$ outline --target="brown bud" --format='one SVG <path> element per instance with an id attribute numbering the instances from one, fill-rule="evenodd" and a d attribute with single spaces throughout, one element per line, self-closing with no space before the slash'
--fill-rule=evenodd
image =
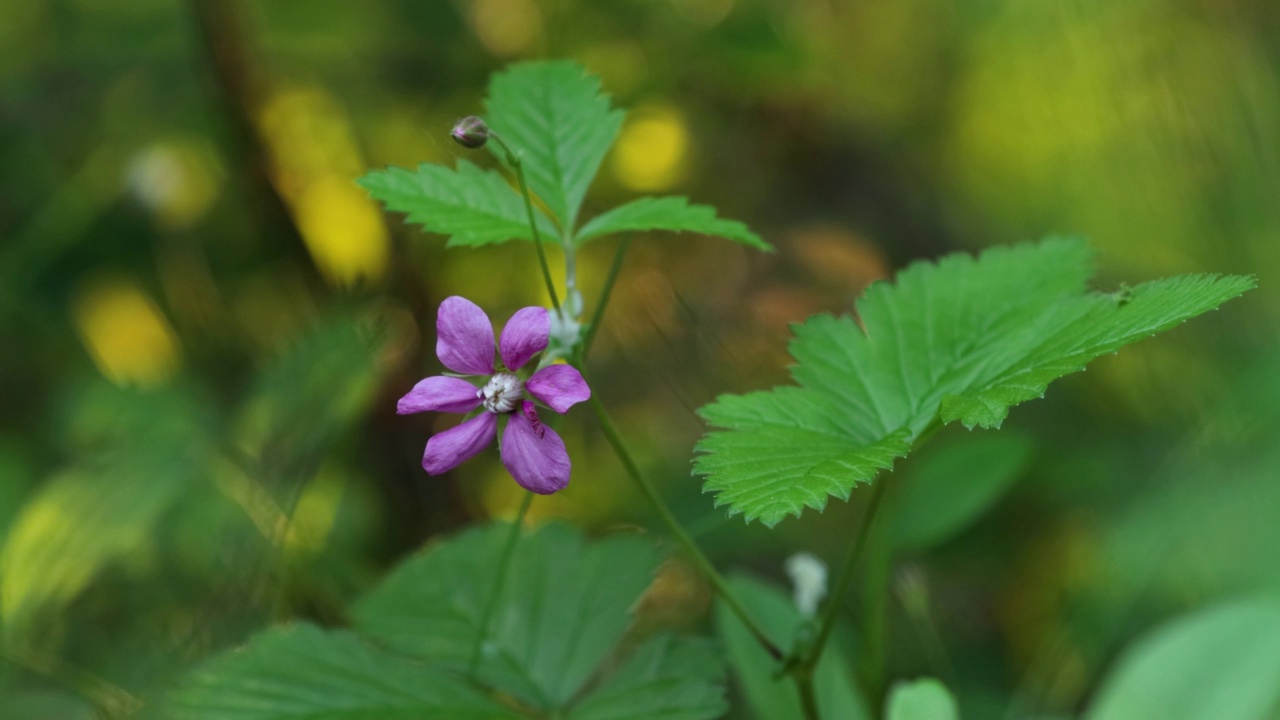
<path id="1" fill-rule="evenodd" d="M 456 123 L 450 133 L 451 137 L 462 146 L 472 149 L 480 148 L 486 143 L 490 135 L 489 128 L 483 120 L 476 116 L 467 116 Z"/>

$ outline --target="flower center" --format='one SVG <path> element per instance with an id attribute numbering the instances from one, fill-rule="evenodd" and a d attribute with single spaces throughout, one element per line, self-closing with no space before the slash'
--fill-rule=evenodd
<path id="1" fill-rule="evenodd" d="M 493 375 L 483 388 L 477 392 L 477 396 L 483 398 L 482 404 L 486 410 L 496 414 L 509 413 L 515 410 L 519 402 L 524 396 L 524 383 L 514 374 L 503 372 Z"/>

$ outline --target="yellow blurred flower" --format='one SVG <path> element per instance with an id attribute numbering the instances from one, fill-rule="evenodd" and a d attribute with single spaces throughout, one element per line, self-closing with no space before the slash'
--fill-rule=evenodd
<path id="1" fill-rule="evenodd" d="M 73 302 L 73 316 L 78 331 L 92 359 L 106 377 L 117 384 L 155 385 L 164 382 L 176 372 L 181 362 L 179 341 L 160 310 L 146 293 L 133 281 L 124 277 L 103 275 L 91 278 L 80 285 Z"/>
<path id="2" fill-rule="evenodd" d="M 689 142 L 689 134 L 683 117 L 677 110 L 664 106 L 650 106 L 637 109 L 630 114 L 622 130 L 613 155 L 613 170 L 619 182 L 630 189 L 644 192 L 664 190 L 675 185 L 685 177 Z"/>

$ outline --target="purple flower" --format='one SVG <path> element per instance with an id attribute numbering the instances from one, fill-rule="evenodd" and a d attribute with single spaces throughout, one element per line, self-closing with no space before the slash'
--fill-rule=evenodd
<path id="1" fill-rule="evenodd" d="M 487 447 L 496 437 L 500 417 L 507 420 L 500 444 L 502 463 L 521 486 L 538 494 L 549 494 L 565 488 L 570 478 L 570 461 L 561 438 L 539 420 L 532 398 L 563 415 L 571 406 L 590 397 L 590 390 L 580 373 L 569 365 L 548 365 L 528 376 L 518 372 L 536 355 L 547 348 L 551 323 L 546 308 L 527 307 L 515 312 L 503 330 L 497 346 L 501 364 L 495 363 L 495 344 L 491 321 L 482 309 L 465 298 L 454 296 L 445 299 L 438 310 L 436 354 L 445 367 L 459 374 L 479 377 L 481 386 L 455 376 L 432 376 L 421 381 L 398 402 L 398 414 L 432 411 L 467 413 L 481 408 L 479 415 L 428 439 L 422 467 L 432 476 L 447 472 Z"/>

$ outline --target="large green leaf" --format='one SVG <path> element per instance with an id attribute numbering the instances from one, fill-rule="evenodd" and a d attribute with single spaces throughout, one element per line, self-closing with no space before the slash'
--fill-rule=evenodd
<path id="1" fill-rule="evenodd" d="M 787 678 L 778 676 L 779 663 L 764 650 L 737 617 L 722 601 L 717 601 L 715 613 L 717 630 L 726 647 L 731 667 L 739 688 L 758 720 L 793 720 L 804 716 L 795 684 Z M 791 647 L 796 631 L 804 620 L 788 595 L 783 591 L 752 577 L 743 575 L 730 578 L 730 586 L 771 641 L 781 648 Z M 866 720 L 870 717 L 855 686 L 853 669 L 842 648 L 834 641 L 827 645 L 815 671 L 815 692 L 821 717 L 845 720 Z"/>
<path id="2" fill-rule="evenodd" d="M 717 504 L 770 525 L 807 507 L 821 510 L 831 494 L 844 499 L 857 483 L 867 481 L 908 451 L 915 439 L 935 421 L 961 421 L 965 426 L 998 427 L 1012 405 L 1042 396 L 1049 381 L 1081 369 L 1094 358 L 1174 326 L 1247 291 L 1256 284 L 1250 277 L 1193 275 L 1152 282 L 1115 295 L 1086 291 L 1085 284 L 1092 273 L 1091 252 L 1081 239 L 1057 239 L 986 251 L 979 258 L 957 253 L 934 263 L 918 262 L 899 274 L 895 283 L 875 283 L 856 307 L 862 324 L 850 317 L 816 316 L 797 326 L 790 351 L 797 363 L 791 373 L 798 385 L 740 396 L 723 396 L 700 412 L 716 428 L 699 443 L 695 471 L 707 476 L 705 490 L 717 493 Z"/>
<path id="3" fill-rule="evenodd" d="M 1129 720 L 1151 718 L 1166 720 L 1259 720 L 1276 717 L 1280 710 L 1280 601 L 1271 597 L 1219 605 L 1170 623 L 1130 648 L 1119 660 L 1119 666 L 1104 683 L 1085 718 L 1089 720 Z"/>
<path id="4" fill-rule="evenodd" d="M 588 544 L 575 528 L 552 523 L 522 537 L 516 547 L 506 584 L 491 623 L 480 678 L 545 711 L 563 708 L 572 699 L 630 626 L 630 609 L 651 580 L 660 558 L 652 543 L 636 535 L 618 535 Z M 359 602 L 353 611 L 357 629 L 386 643 L 392 649 L 463 671 L 469 663 L 485 605 L 496 576 L 499 555 L 509 533 L 509 526 L 497 524 L 469 531 L 403 563 L 382 585 Z"/>
<path id="5" fill-rule="evenodd" d="M 728 709 L 723 684 L 724 667 L 721 655 L 707 640 L 663 635 L 653 638 L 641 645 L 600 687 L 574 706 L 566 720 L 649 720 L 656 717 L 665 720 L 709 720 L 722 716 Z"/>
<path id="6" fill-rule="evenodd" d="M 959 720 L 959 712 L 955 701 L 951 694 L 941 682 L 931 678 L 916 680 L 917 681 L 896 683 L 890 692 L 886 705 L 886 720 Z"/>
<path id="7" fill-rule="evenodd" d="M 704 205 L 691 205 L 685 197 L 645 197 L 617 207 L 594 218 L 586 223 L 576 236 L 576 242 L 582 244 L 592 239 L 613 233 L 633 231 L 654 231 L 689 232 L 726 238 L 763 250 L 773 250 L 771 246 L 740 222 L 717 217 L 715 208 Z"/>
<path id="8" fill-rule="evenodd" d="M 518 63 L 493 76 L 486 101 L 489 125 L 522 159 L 527 182 L 569 233 L 574 226 L 584 197 L 604 157 L 616 139 L 623 117 L 622 111 L 611 108 L 609 96 L 601 93 L 599 80 L 587 74 L 581 66 L 567 60 Z"/>
<path id="9" fill-rule="evenodd" d="M 367 173 L 357 181 L 389 210 L 406 214 L 408 220 L 419 224 L 428 231 L 449 236 L 448 246 L 477 246 L 516 239 L 532 240 L 522 197 L 498 172 L 480 168 L 466 161 L 459 161 L 454 171 L 439 165 L 423 164 L 415 171 L 392 167 Z M 541 215 L 535 214 L 544 240 L 558 238 L 555 228 Z"/>
<path id="10" fill-rule="evenodd" d="M 328 632 L 307 624 L 273 629 L 253 638 L 246 647 L 220 655 L 188 675 L 168 699 L 168 716 L 184 720 L 502 720 L 522 717 L 456 679 L 372 648 L 348 632 Z"/>

